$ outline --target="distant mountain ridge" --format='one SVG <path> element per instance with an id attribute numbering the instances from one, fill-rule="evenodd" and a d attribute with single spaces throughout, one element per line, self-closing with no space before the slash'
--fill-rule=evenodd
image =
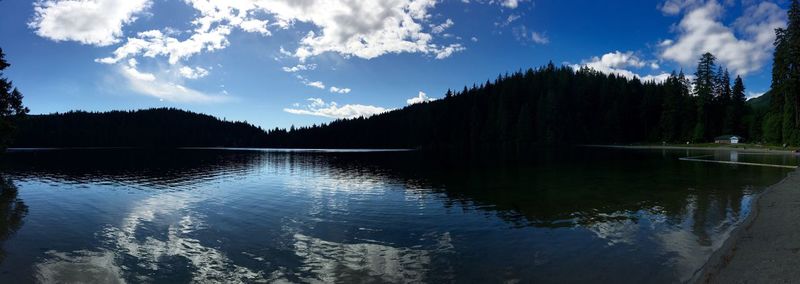
<path id="1" fill-rule="evenodd" d="M 200 147 L 260 147 L 265 145 L 266 133 L 260 128 L 245 122 L 227 121 L 207 115 L 171 108 L 154 108 L 133 111 L 86 112 L 80 111 L 41 115 L 30 115 L 19 123 L 19 132 L 12 147 L 22 148 L 27 147 Z"/>

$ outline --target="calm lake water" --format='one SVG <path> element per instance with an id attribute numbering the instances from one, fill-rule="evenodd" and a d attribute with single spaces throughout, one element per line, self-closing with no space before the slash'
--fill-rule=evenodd
<path id="1" fill-rule="evenodd" d="M 789 169 L 679 161 L 679 157 L 797 165 L 795 156 L 722 152 L 591 149 L 582 148 L 565 151 L 545 151 L 532 162 L 512 165 L 440 161 L 415 152 L 340 152 L 237 150 L 233 149 L 139 150 L 42 150 L 9 152 L 1 159 L 5 190 L 0 195 L 0 283 L 95 281 L 107 283 L 264 282 L 455 282 L 478 283 L 511 282 L 559 282 L 666 283 L 688 280 L 739 221 L 746 217 L 755 194 L 783 178 Z"/>

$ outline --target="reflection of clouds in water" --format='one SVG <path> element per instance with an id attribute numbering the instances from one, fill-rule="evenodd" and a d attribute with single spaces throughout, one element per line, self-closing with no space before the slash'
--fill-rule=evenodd
<path id="1" fill-rule="evenodd" d="M 177 256 L 187 260 L 192 274 L 192 282 L 199 283 L 225 282 L 231 283 L 272 282 L 289 282 L 288 275 L 298 275 L 302 281 L 311 282 L 419 282 L 424 281 L 430 265 L 433 252 L 417 248 L 396 248 L 384 244 L 368 243 L 342 244 L 300 234 L 292 234 L 294 254 L 301 258 L 302 266 L 296 271 L 288 271 L 284 268 L 268 273 L 237 265 L 221 251 L 204 245 L 190 235 L 207 227 L 202 220 L 203 216 L 190 209 L 192 205 L 202 201 L 204 195 L 193 192 L 174 192 L 155 196 L 142 201 L 123 219 L 119 228 L 112 227 L 100 232 L 108 248 L 97 251 L 77 251 L 69 253 L 51 251 L 35 268 L 41 283 L 126 283 L 125 279 L 135 279 L 134 282 L 147 282 L 154 281 L 146 275 L 158 272 L 166 258 Z M 439 236 L 431 235 L 438 240 L 435 252 L 453 251 L 450 235 L 446 233 Z M 160 236 L 153 231 L 155 224 L 162 220 L 176 220 L 166 228 L 166 234 Z M 266 264 L 269 260 L 253 255 L 252 259 Z M 130 261 L 138 267 L 126 267 L 121 264 Z M 287 232 L 296 231 L 292 228 L 284 227 Z"/>
<path id="2" fill-rule="evenodd" d="M 644 210 L 639 211 L 635 214 L 628 212 L 616 212 L 603 217 L 611 217 L 636 215 L 639 220 L 610 218 L 606 221 L 589 224 L 584 227 L 597 237 L 606 241 L 608 246 L 622 245 L 647 247 L 636 237 L 643 230 L 639 227 L 646 223 L 650 225 L 649 229 L 659 231 L 653 234 L 653 238 L 645 241 L 654 241 L 660 249 L 659 253 L 676 255 L 661 265 L 673 267 L 682 282 L 689 281 L 698 268 L 702 266 L 707 260 L 708 256 L 720 247 L 746 214 L 752 200 L 753 196 L 742 196 L 738 207 L 743 212 L 737 212 L 727 203 L 722 200 L 712 200 L 710 205 L 701 206 L 697 203 L 701 201 L 695 196 L 689 196 L 683 210 L 684 214 L 678 224 L 669 224 L 657 206 L 648 211 Z M 726 214 L 721 216 L 708 215 L 709 207 L 721 206 L 725 207 Z M 691 229 L 697 222 L 717 224 L 712 227 L 701 226 L 701 232 Z"/>
<path id="3" fill-rule="evenodd" d="M 340 282 L 381 282 L 406 283 L 423 282 L 432 257 L 429 251 L 406 248 L 396 248 L 379 244 L 368 243 L 346 244 L 331 242 L 300 234 L 294 234 L 295 242 L 294 246 L 296 255 L 303 259 L 302 271 L 312 273 L 316 277 L 302 281 L 327 283 Z"/>
<path id="4" fill-rule="evenodd" d="M 624 220 L 615 220 L 603 222 L 599 222 L 587 225 L 586 228 L 597 237 L 606 241 L 608 246 L 613 246 L 619 244 L 635 245 L 636 239 L 635 241 L 636 235 L 640 229 L 637 223 L 629 219 Z"/>
<path id="5" fill-rule="evenodd" d="M 46 260 L 36 265 L 35 269 L 37 272 L 36 279 L 40 283 L 126 283 L 122 276 L 121 269 L 115 263 L 113 253 L 107 251 L 103 252 L 77 251 L 69 254 L 60 252 L 48 251 Z"/>
<path id="6" fill-rule="evenodd" d="M 187 259 L 193 268 L 193 281 L 201 283 L 223 281 L 227 283 L 241 283 L 265 280 L 262 274 L 232 263 L 225 254 L 214 248 L 203 246 L 200 241 L 186 236 L 202 228 L 202 223 L 194 213 L 189 210 L 189 205 L 200 200 L 197 194 L 185 193 L 171 193 L 151 197 L 135 207 L 123 221 L 121 228 L 109 228 L 103 235 L 116 253 L 107 251 L 97 252 L 78 251 L 70 255 L 51 251 L 48 255 L 48 259 L 37 265 L 37 269 L 45 283 L 60 282 L 73 282 L 70 277 L 87 277 L 74 282 L 94 282 L 105 283 L 104 279 L 116 279 L 116 283 L 124 283 L 118 271 L 127 270 L 118 266 L 114 261 L 126 257 L 133 257 L 142 269 L 159 270 L 159 262 L 163 257 L 178 256 Z M 180 221 L 169 226 L 165 240 L 160 240 L 150 235 L 138 240 L 135 233 L 160 215 L 179 215 Z M 138 280 L 147 281 L 142 275 Z"/>

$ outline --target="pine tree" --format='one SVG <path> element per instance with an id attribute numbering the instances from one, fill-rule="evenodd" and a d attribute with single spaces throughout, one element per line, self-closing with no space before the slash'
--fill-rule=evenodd
<path id="1" fill-rule="evenodd" d="M 738 75 L 735 80 L 732 92 L 730 112 L 731 114 L 729 118 L 730 120 L 731 133 L 738 135 L 742 135 L 746 130 L 743 119 L 746 111 L 746 106 L 745 87 L 742 78 Z"/>
<path id="2" fill-rule="evenodd" d="M 13 86 L 12 82 L 3 76 L 3 71 L 11 65 L 5 60 L 5 55 L 0 47 L 0 150 L 2 150 L 9 145 L 16 129 L 16 121 L 23 117 L 29 112 L 28 108 L 23 106 L 22 101 L 23 97 L 19 90 Z"/>
<path id="3" fill-rule="evenodd" d="M 709 133 L 707 128 L 709 121 L 710 108 L 714 94 L 715 86 L 715 81 L 716 75 L 714 70 L 716 66 L 715 63 L 716 58 L 710 53 L 706 53 L 701 56 L 695 75 L 696 76 L 694 84 L 695 95 L 697 99 L 697 122 L 694 129 L 692 138 L 696 141 L 706 141 L 709 137 Z"/>

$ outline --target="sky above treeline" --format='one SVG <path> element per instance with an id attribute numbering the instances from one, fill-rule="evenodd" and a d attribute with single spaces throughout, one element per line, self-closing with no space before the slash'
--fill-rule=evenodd
<path id="1" fill-rule="evenodd" d="M 33 114 L 78 110 L 99 111 L 165 107 L 174 107 L 213 115 L 230 120 L 244 120 L 266 128 L 311 125 L 342 118 L 373 114 L 443 97 L 448 88 L 457 90 L 496 78 L 498 74 L 542 66 L 551 61 L 556 65 L 589 66 L 600 71 L 649 80 L 663 80 L 673 69 L 693 73 L 700 54 L 712 51 L 731 74 L 743 76 L 749 96 L 758 96 L 769 89 L 775 27 L 785 27 L 788 1 L 723 0 L 719 1 L 687 0 L 645 1 L 425 0 L 50 0 L 24 1 L 0 0 L 0 45 L 12 66 L 5 73 L 23 93 Z"/>

